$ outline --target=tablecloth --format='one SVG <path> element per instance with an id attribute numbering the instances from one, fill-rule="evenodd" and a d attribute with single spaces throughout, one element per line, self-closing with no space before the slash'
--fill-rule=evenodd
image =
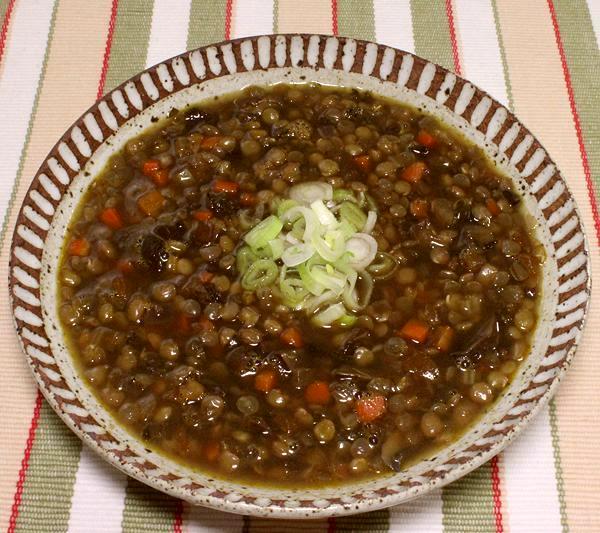
<path id="1" fill-rule="evenodd" d="M 63 131 L 99 96 L 142 69 L 188 49 L 229 38 L 276 32 L 316 32 L 365 38 L 419 54 L 470 79 L 512 110 L 540 139 L 563 172 L 577 200 L 588 236 L 593 269 L 599 273 L 600 221 L 598 206 L 600 187 L 600 0 L 586 0 L 31 0 L 1 0 L 0 5 L 0 256 L 0 279 L 6 280 L 11 235 L 20 203 L 40 162 Z M 555 399 L 505 452 L 458 482 L 402 506 L 351 517 L 314 521 L 282 522 L 238 516 L 190 506 L 130 480 L 95 456 L 67 429 L 39 395 L 15 339 L 7 295 L 0 296 L 0 529 L 10 531 L 88 532 L 185 531 L 305 531 L 514 532 L 600 531 L 600 416 L 600 365 L 596 362 L 600 340 L 600 299 L 594 294 L 584 338 L 572 366 Z"/>

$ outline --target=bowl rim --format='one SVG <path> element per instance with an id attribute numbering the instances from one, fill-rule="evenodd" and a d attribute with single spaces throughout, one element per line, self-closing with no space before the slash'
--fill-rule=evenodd
<path id="1" fill-rule="evenodd" d="M 374 510 L 404 502 L 460 478 L 502 451 L 549 401 L 569 366 L 581 338 L 588 312 L 591 290 L 591 270 L 588 241 L 578 208 L 566 182 L 542 145 L 516 117 L 487 93 L 465 79 L 415 54 L 365 40 L 318 34 L 292 33 L 261 35 L 227 40 L 188 51 L 161 62 L 136 74 L 99 99 L 71 125 L 53 147 L 36 173 L 22 203 L 14 228 L 9 265 L 9 295 L 19 342 L 39 388 L 53 409 L 76 435 L 104 459 L 131 477 L 173 496 L 220 510 L 249 515 L 288 518 L 313 518 L 343 515 Z M 554 170 L 534 193 L 546 198 L 557 184 L 563 188 L 546 208 L 556 207 L 545 217 L 547 221 L 561 209 L 560 199 L 570 203 L 566 214 L 556 224 L 572 218 L 576 221 L 574 232 L 583 236 L 571 260 L 582 256 L 583 264 L 575 271 L 584 273 L 585 281 L 563 293 L 567 301 L 576 296 L 583 300 L 574 308 L 580 311 L 578 318 L 568 325 L 569 330 L 553 334 L 553 338 L 568 337 L 561 345 L 554 346 L 559 359 L 543 371 L 552 375 L 531 389 L 544 391 L 532 399 L 522 400 L 525 409 L 507 422 L 503 420 L 495 431 L 492 444 L 485 444 L 468 460 L 455 462 L 446 470 L 409 484 L 401 491 L 385 491 L 350 502 L 299 498 L 300 505 L 286 506 L 284 502 L 258 502 L 256 498 L 229 498 L 223 493 L 204 493 L 198 498 L 195 486 L 178 484 L 170 476 L 152 474 L 155 465 L 141 455 L 136 463 L 126 451 L 115 453 L 103 446 L 104 441 L 82 427 L 82 423 L 100 425 L 90 413 L 84 416 L 72 407 L 79 403 L 53 363 L 53 353 L 36 336 L 46 340 L 44 309 L 36 308 L 35 299 L 40 300 L 39 271 L 35 259 L 38 255 L 40 264 L 48 230 L 43 229 L 54 219 L 54 210 L 44 211 L 39 195 L 54 208 L 60 203 L 72 180 L 101 146 L 128 121 L 174 93 L 205 81 L 230 75 L 240 70 L 270 70 L 310 66 L 314 69 L 345 70 L 344 56 L 353 58 L 349 71 L 399 84 L 403 75 L 406 89 L 418 91 L 425 76 L 430 80 L 422 95 L 429 96 L 433 86 L 436 100 L 447 82 L 446 97 L 442 104 L 455 114 L 457 104 L 464 94 L 472 93 L 460 115 L 468 122 L 467 126 L 488 133 L 496 114 L 503 115 L 503 120 L 489 142 L 499 146 L 516 124 L 517 132 L 509 145 L 502 151 L 512 157 L 529 137 L 532 141 L 515 164 L 520 174 L 535 154 L 534 150 L 543 154 L 539 163 L 525 179 L 531 187 L 544 169 L 553 166 Z M 74 135 L 77 129 L 82 132 L 91 151 L 89 156 L 84 153 Z M 39 225 L 24 213 L 28 205 L 48 223 Z M 292 50 L 294 43 L 302 45 L 301 64 L 293 64 Z M 19 229 L 24 225 L 42 240 L 41 248 Z M 276 49 L 283 42 L 285 46 L 284 64 L 278 64 Z M 487 107 L 478 124 L 473 124 L 477 107 Z M 198 56 L 204 65 L 205 75 L 201 78 L 196 70 Z M 247 68 L 243 54 L 253 56 L 252 68 Z M 188 73 L 188 84 L 179 72 L 180 63 Z M 70 165 L 69 150 L 77 161 L 78 169 Z M 140 97 L 141 107 L 131 94 L 131 85 Z M 120 111 L 121 99 L 129 110 L 125 117 Z M 95 136 L 89 116 L 101 132 Z M 268 47 L 268 56 L 263 65 L 264 47 Z M 573 313 L 572 309 L 562 312 L 566 318 Z M 153 99 L 152 84 L 159 95 Z M 27 284 L 28 276 L 38 283 Z M 327 55 L 329 45 L 335 51 Z M 566 276 L 563 285 L 573 278 Z M 173 83 L 165 82 L 165 74 Z M 315 56 L 309 55 L 311 45 Z"/>

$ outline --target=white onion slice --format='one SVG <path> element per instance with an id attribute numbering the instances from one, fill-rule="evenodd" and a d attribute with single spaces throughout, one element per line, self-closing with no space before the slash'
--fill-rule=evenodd
<path id="1" fill-rule="evenodd" d="M 327 201 L 333 199 L 333 188 L 330 184 L 322 182 L 304 182 L 291 187 L 289 194 L 289 198 L 308 205 L 317 200 Z"/>
<path id="2" fill-rule="evenodd" d="M 370 234 L 374 228 L 375 225 L 377 220 L 377 215 L 375 211 L 370 210 L 368 213 L 366 222 L 363 229 L 363 233 Z"/>
<path id="3" fill-rule="evenodd" d="M 338 222 L 334 215 L 325 205 L 322 200 L 317 200 L 311 203 L 311 208 L 316 215 L 320 223 L 325 226 L 337 225 Z"/>
<path id="4" fill-rule="evenodd" d="M 369 265 L 375 258 L 377 251 L 377 241 L 370 235 L 363 233 L 357 233 L 346 242 L 346 251 L 350 252 L 351 256 L 349 260 L 349 265 L 357 269 L 362 269 Z"/>
<path id="5" fill-rule="evenodd" d="M 308 260 L 314 255 L 315 251 L 311 245 L 306 243 L 301 243 L 297 244 L 293 244 L 283 251 L 281 258 L 284 263 L 287 267 L 294 267 Z"/>
<path id="6" fill-rule="evenodd" d="M 317 325 L 321 326 L 325 326 L 330 325 L 336 320 L 337 320 L 346 314 L 346 310 L 343 303 L 338 303 L 334 305 L 327 308 L 323 311 L 314 316 L 314 321 Z"/>

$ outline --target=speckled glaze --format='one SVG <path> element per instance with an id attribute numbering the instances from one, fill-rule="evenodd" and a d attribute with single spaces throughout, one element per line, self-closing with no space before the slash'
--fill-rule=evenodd
<path id="1" fill-rule="evenodd" d="M 558 169 L 536 139 L 507 109 L 470 83 L 432 63 L 408 53 L 372 43 L 350 39 L 315 35 L 273 35 L 236 40 L 197 49 L 144 71 L 102 98 L 63 135 L 41 166 L 23 202 L 13 237 L 9 279 L 15 324 L 24 353 L 43 394 L 65 423 L 88 445 L 117 468 L 147 484 L 186 501 L 227 511 L 260 516 L 300 518 L 330 516 L 362 512 L 401 503 L 461 477 L 502 450 L 550 398 L 569 364 L 582 331 L 590 294 L 589 262 L 586 241 L 576 205 Z M 537 237 L 546 247 L 540 322 L 534 337 L 532 352 L 508 390 L 475 427 L 454 444 L 403 472 L 366 482 L 312 490 L 298 490 L 243 486 L 190 470 L 142 446 L 105 411 L 77 375 L 57 320 L 56 305 L 58 289 L 55 275 L 64 231 L 82 194 L 110 156 L 155 119 L 167 116 L 170 110 L 253 84 L 296 83 L 308 81 L 367 89 L 430 112 L 482 147 L 503 171 L 510 175 L 523 193 L 526 207 L 536 221 Z"/>

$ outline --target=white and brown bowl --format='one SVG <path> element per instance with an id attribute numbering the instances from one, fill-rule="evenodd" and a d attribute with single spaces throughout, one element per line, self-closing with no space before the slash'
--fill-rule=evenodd
<path id="1" fill-rule="evenodd" d="M 398 504 L 458 479 L 500 452 L 548 401 L 569 365 L 582 331 L 590 294 L 588 249 L 578 210 L 561 174 L 539 142 L 507 109 L 463 78 L 410 53 L 364 41 L 320 35 L 274 35 L 239 39 L 205 47 L 168 60 L 137 75 L 99 100 L 61 138 L 40 167 L 23 202 L 13 237 L 9 281 L 16 328 L 25 355 L 43 394 L 65 423 L 88 445 L 117 468 L 151 486 L 192 503 L 238 513 L 260 516 L 302 518 L 351 514 Z M 526 207 L 535 220 L 537 237 L 546 249 L 540 319 L 531 353 L 507 391 L 476 425 L 457 442 L 403 472 L 370 481 L 312 490 L 272 489 L 242 485 L 202 475 L 145 448 L 143 443 L 135 439 L 105 410 L 77 374 L 57 317 L 57 270 L 63 238 L 73 212 L 85 190 L 108 160 L 125 142 L 174 109 L 254 84 L 296 83 L 309 81 L 369 90 L 425 110 L 459 130 L 474 143 L 480 146 L 513 181 L 523 194 Z"/>

